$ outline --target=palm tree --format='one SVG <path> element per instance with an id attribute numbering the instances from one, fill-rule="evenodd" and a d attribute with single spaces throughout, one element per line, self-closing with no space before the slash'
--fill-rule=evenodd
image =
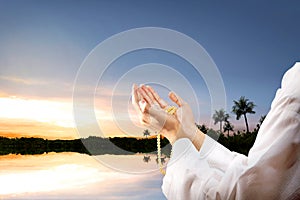
<path id="1" fill-rule="evenodd" d="M 220 109 L 218 112 L 216 109 L 214 116 L 213 114 L 214 124 L 217 124 L 219 121 L 220 125 L 220 133 L 222 133 L 222 122 L 227 120 L 229 117 L 229 116 L 225 111 L 224 109 Z"/>
<path id="2" fill-rule="evenodd" d="M 147 136 L 150 136 L 150 132 L 147 128 L 146 130 L 144 130 L 143 134 L 147 139 Z"/>
<path id="3" fill-rule="evenodd" d="M 247 99 L 243 96 L 242 95 L 238 101 L 233 100 L 234 104 L 232 108 L 232 112 L 236 114 L 236 119 L 239 120 L 241 116 L 244 116 L 247 132 L 248 133 L 249 133 L 249 129 L 247 117 L 246 114 L 248 113 L 253 114 L 256 112 L 252 109 L 255 107 L 255 104 Z"/>
<path id="4" fill-rule="evenodd" d="M 233 131 L 234 126 L 227 120 L 226 120 L 224 125 L 223 128 L 224 132 L 228 131 L 228 135 L 229 135 L 229 131 Z"/>

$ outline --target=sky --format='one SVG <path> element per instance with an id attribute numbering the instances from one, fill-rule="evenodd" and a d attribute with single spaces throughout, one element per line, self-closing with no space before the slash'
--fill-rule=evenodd
<path id="1" fill-rule="evenodd" d="M 256 114 L 249 116 L 250 127 L 254 128 L 261 115 L 267 114 L 284 72 L 299 60 L 300 44 L 298 37 L 300 33 L 299 18 L 300 6 L 298 1 L 228 1 L 224 2 L 210 1 L 65 1 L 1 1 L 0 7 L 0 135 L 13 137 L 20 136 L 39 136 L 47 138 L 76 138 L 82 136 L 77 130 L 73 114 L 73 89 L 78 71 L 84 60 L 95 47 L 109 37 L 129 29 L 145 27 L 159 27 L 171 29 L 182 33 L 192 38 L 202 46 L 214 61 L 222 77 L 226 93 L 226 110 L 231 115 L 230 119 L 237 129 L 244 129 L 244 122 L 235 120 L 234 114 L 231 113 L 232 101 L 244 95 L 256 104 Z M 210 95 L 203 79 L 196 76 L 189 62 L 171 53 L 158 50 L 144 49 L 123 55 L 113 62 L 103 76 L 104 87 L 96 89 L 94 85 L 78 85 L 82 88 L 81 99 L 85 98 L 89 91 L 95 90 L 95 115 L 105 136 L 141 136 L 143 127 L 138 124 L 137 118 L 129 104 L 128 94 L 132 91 L 118 90 L 116 107 L 127 108 L 125 113 L 118 110 L 112 115 L 113 108 L 111 99 L 114 89 L 121 77 L 136 66 L 151 63 L 158 63 L 169 66 L 179 71 L 188 81 L 192 87 L 196 97 L 196 101 L 191 98 L 192 94 L 186 91 L 174 80 L 173 84 L 179 87 L 177 93 L 183 96 L 191 105 L 195 111 L 198 106 L 201 114 L 196 123 L 204 123 L 213 127 L 211 120 L 211 108 Z M 171 85 L 165 87 L 153 85 L 165 99 Z M 86 128 L 86 134 L 98 135 L 97 131 Z M 125 85 L 130 85 L 136 81 L 133 76 Z M 164 74 L 157 73 L 162 79 Z M 151 77 L 146 78 L 151 83 Z"/>

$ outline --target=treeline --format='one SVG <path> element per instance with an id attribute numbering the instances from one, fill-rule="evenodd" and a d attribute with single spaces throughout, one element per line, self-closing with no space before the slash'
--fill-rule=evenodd
<path id="1" fill-rule="evenodd" d="M 236 152 L 246 155 L 248 155 L 248 153 L 255 141 L 259 128 L 253 130 L 253 132 L 240 132 L 242 131 L 233 132 L 232 135 L 224 135 L 224 133 L 221 133 L 212 129 L 208 129 L 203 125 L 201 126 L 197 125 L 200 130 L 211 137 L 230 150 Z"/>
<path id="2" fill-rule="evenodd" d="M 12 154 L 23 154 L 21 155 L 30 154 L 42 154 L 45 152 L 74 152 L 85 153 L 87 152 L 80 139 L 72 140 L 50 140 L 39 138 L 32 138 L 34 137 L 28 138 L 23 137 L 21 138 L 10 138 L 0 137 L 0 153 L 1 155 Z"/>
<path id="3" fill-rule="evenodd" d="M 122 137 L 104 138 L 91 136 L 87 138 L 70 140 L 50 140 L 39 138 L 12 138 L 0 137 L 0 155 L 15 154 L 20 154 L 24 155 L 29 154 L 41 154 L 51 152 L 76 152 L 91 155 L 97 155 L 110 154 L 123 155 L 139 153 L 157 153 L 157 147 L 156 138 L 143 138 L 145 139 Z M 238 132 L 231 135 L 226 135 L 212 129 L 208 129 L 205 125 L 196 125 L 200 130 L 211 137 L 216 140 L 230 150 L 247 155 L 251 147 L 253 146 L 259 127 L 252 132 Z M 168 156 L 170 156 L 171 146 L 166 138 L 161 138 L 162 153 Z"/>
<path id="4" fill-rule="evenodd" d="M 155 138 L 151 139 L 125 138 L 127 137 L 119 138 L 121 137 L 108 138 L 104 138 L 91 136 L 91 137 L 82 139 L 68 140 L 49 140 L 41 138 L 24 138 L 26 137 L 18 138 L 12 138 L 0 137 L 0 155 L 15 154 L 20 154 L 24 155 L 29 154 L 41 154 L 51 152 L 75 152 L 87 154 L 92 155 L 115 154 L 123 154 L 146 153 L 155 152 L 157 147 Z M 162 149 L 165 154 L 169 154 L 170 150 L 170 144 L 167 147 Z M 168 142 L 165 138 L 161 140 L 162 147 L 166 146 Z"/>
<path id="5" fill-rule="evenodd" d="M 20 154 L 24 155 L 29 154 L 41 154 L 51 152 L 76 152 L 91 155 L 98 155 L 109 154 L 124 155 L 138 153 L 156 153 L 157 147 L 156 138 L 146 138 L 142 139 L 122 137 L 106 138 L 91 136 L 89 138 L 70 140 L 50 140 L 39 138 L 12 138 L 0 137 L 0 155 L 15 154 Z M 233 135 L 227 136 L 212 129 L 205 129 L 198 125 L 199 129 L 226 147 L 230 150 L 247 155 L 255 140 L 258 130 L 249 133 L 241 132 L 233 133 Z M 162 138 L 161 141 L 162 149 L 162 153 L 168 156 L 170 155 L 171 146 L 166 138 Z"/>

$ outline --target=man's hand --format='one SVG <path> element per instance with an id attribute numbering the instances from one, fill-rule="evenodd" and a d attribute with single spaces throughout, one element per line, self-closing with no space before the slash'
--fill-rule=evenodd
<path id="1" fill-rule="evenodd" d="M 167 114 L 165 110 L 167 108 L 167 104 L 155 91 L 152 87 L 143 85 L 139 89 L 135 84 L 133 87 L 133 102 L 134 106 L 139 113 L 140 111 L 140 118 L 143 124 L 152 128 L 159 132 L 166 137 L 170 142 L 172 144 L 177 140 L 181 138 L 187 138 L 191 140 L 194 144 L 198 143 L 196 147 L 199 150 L 204 138 L 204 134 L 198 130 L 194 123 L 194 119 L 192 111 L 190 107 L 186 102 L 173 92 L 169 92 L 169 97 L 178 107 L 177 112 L 173 115 Z"/>

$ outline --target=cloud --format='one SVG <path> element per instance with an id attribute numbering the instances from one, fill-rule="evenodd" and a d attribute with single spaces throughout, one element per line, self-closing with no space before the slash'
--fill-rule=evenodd
<path id="1" fill-rule="evenodd" d="M 7 81 L 12 82 L 28 85 L 34 85 L 49 84 L 45 81 L 34 79 L 28 79 L 15 76 L 0 76 L 0 79 Z"/>
<path id="2" fill-rule="evenodd" d="M 48 77 L 43 79 L 39 78 L 30 78 L 23 76 L 18 76 L 2 75 L 0 78 L 0 83 L 1 89 L 0 93 L 3 97 L 5 93 L 8 96 L 16 96 L 25 98 L 46 99 L 63 98 L 67 98 L 71 99 L 72 95 L 72 84 L 67 82 L 54 80 L 55 79 L 49 79 Z"/>

